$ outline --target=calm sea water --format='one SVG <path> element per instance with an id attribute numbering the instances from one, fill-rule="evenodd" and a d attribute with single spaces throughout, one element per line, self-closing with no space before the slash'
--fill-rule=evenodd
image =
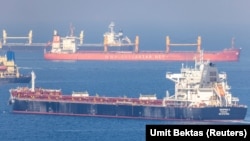
<path id="1" fill-rule="evenodd" d="M 47 61 L 43 59 L 43 49 L 38 50 L 26 48 L 16 50 L 16 61 L 22 73 L 29 73 L 33 70 L 36 74 L 36 86 L 40 87 L 61 89 L 66 94 L 71 94 L 72 91 L 83 91 L 87 90 L 91 95 L 120 96 L 137 97 L 141 94 L 157 94 L 158 98 L 164 97 L 167 89 L 172 95 L 174 91 L 174 84 L 165 78 L 166 72 L 179 72 L 182 63 L 178 62 L 131 62 L 83 61 L 67 61 L 63 62 Z M 35 115 L 15 114 L 11 113 L 11 107 L 7 104 L 9 97 L 8 89 L 20 86 L 29 86 L 29 84 L 6 84 L 0 86 L 0 140 L 3 141 L 73 141 L 95 141 L 99 140 L 106 141 L 145 141 L 145 125 L 150 124 L 216 124 L 218 123 L 202 122 L 163 121 L 124 119 L 118 119 L 87 117 L 58 116 L 48 115 Z M 250 106 L 249 88 L 250 82 L 250 60 L 248 59 L 249 49 L 245 48 L 242 52 L 240 62 L 218 62 L 216 64 L 220 71 L 225 71 L 228 75 L 228 82 L 232 87 L 232 93 L 240 98 L 241 102 Z M 250 124 L 250 113 L 248 112 L 246 119 L 243 123 Z M 183 62 L 184 65 L 193 65 L 193 62 Z M 218 124 L 242 124 L 240 123 L 231 123 L 224 122 Z"/>

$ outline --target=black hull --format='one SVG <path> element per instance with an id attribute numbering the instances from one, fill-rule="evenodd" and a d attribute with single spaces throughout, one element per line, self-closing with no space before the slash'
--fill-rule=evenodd
<path id="1" fill-rule="evenodd" d="M 19 113 L 40 114 L 47 114 L 64 115 L 87 116 L 109 117 L 118 118 L 131 118 L 146 119 L 169 120 L 244 120 L 247 111 L 247 107 L 204 107 L 200 108 L 196 107 L 191 108 L 181 107 L 169 107 L 133 105 L 123 104 L 106 104 L 84 103 L 72 103 L 53 101 L 42 101 L 18 100 L 16 99 L 11 102 L 13 105 L 13 112 Z"/>
<path id="2" fill-rule="evenodd" d="M 22 76 L 24 77 L 14 78 L 0 78 L 0 84 L 9 83 L 29 83 L 31 80 L 31 76 Z"/>

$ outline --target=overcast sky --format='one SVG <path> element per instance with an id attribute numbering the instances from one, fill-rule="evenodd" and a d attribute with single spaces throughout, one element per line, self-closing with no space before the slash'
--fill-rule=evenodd
<path id="1" fill-rule="evenodd" d="M 130 22 L 134 23 L 147 22 L 160 22 L 169 23 L 183 22 L 187 21 L 196 23 L 205 22 L 232 23 L 232 22 L 236 24 L 239 22 L 250 23 L 249 15 L 250 13 L 250 0 L 6 0 L 1 2 L 1 16 L 0 23 L 19 22 L 29 22 L 33 23 L 42 22 L 50 23 L 57 22 L 96 22 L 104 22 L 112 20 L 123 22 Z"/>
<path id="2" fill-rule="evenodd" d="M 32 28 L 33 30 L 51 28 L 50 31 L 58 26 L 64 26 L 66 29 L 71 22 L 79 28 L 85 28 L 85 30 L 93 30 L 100 28 L 104 31 L 107 30 L 108 24 L 113 21 L 125 30 L 129 32 L 134 32 L 132 30 L 140 28 L 145 29 L 170 29 L 178 31 L 178 27 L 187 28 L 191 26 L 204 28 L 229 27 L 234 27 L 234 29 L 246 28 L 250 26 L 250 0 L 2 0 L 0 11 L 0 28 L 6 29 L 10 32 L 18 27 L 19 28 L 27 29 Z"/>

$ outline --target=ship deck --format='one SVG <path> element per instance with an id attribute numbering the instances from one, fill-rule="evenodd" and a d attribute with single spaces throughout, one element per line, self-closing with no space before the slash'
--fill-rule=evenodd
<path id="1" fill-rule="evenodd" d="M 172 51 L 168 52 L 162 51 L 142 51 L 138 52 L 128 51 L 109 51 L 105 52 L 101 51 L 82 51 L 84 52 L 76 51 L 75 53 L 71 52 L 72 53 L 60 52 L 53 52 L 55 53 L 45 51 L 44 54 L 44 58 L 47 60 L 99 60 L 130 61 L 194 61 L 195 59 L 200 57 L 200 53 L 196 51 Z M 204 60 L 217 61 L 238 61 L 240 56 L 240 51 L 241 50 L 232 48 L 233 49 L 227 49 L 220 51 L 204 51 L 203 54 Z"/>
<path id="2" fill-rule="evenodd" d="M 143 105 L 162 106 L 163 104 L 163 100 L 161 99 L 143 99 L 137 98 L 117 97 L 106 97 L 97 95 L 95 96 L 80 96 L 66 95 L 62 95 L 61 91 L 59 90 L 50 90 L 36 89 L 33 93 L 30 89 L 26 88 L 21 88 L 23 89 L 19 89 L 11 90 L 11 93 L 12 97 L 19 99 L 37 101 L 42 101 L 61 102 L 80 103 L 87 103 L 106 104 L 119 104 L 138 105 Z"/>

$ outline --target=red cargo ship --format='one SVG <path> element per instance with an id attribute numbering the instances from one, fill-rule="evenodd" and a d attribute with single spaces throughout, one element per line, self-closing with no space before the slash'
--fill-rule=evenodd
<path id="1" fill-rule="evenodd" d="M 232 47 L 219 51 L 202 51 L 201 46 L 201 37 L 199 36 L 196 43 L 190 44 L 182 44 L 170 43 L 170 40 L 168 36 L 166 38 L 166 51 L 139 51 L 139 38 L 140 37 L 136 36 L 135 43 L 131 43 L 130 39 L 127 37 L 123 37 L 122 31 L 116 34 L 113 29 L 114 25 L 112 22 L 110 26 L 111 31 L 104 34 L 104 43 L 98 45 L 96 44 L 91 46 L 100 46 L 99 50 L 80 50 L 81 47 L 77 44 L 77 40 L 80 39 L 80 44 L 82 44 L 83 39 L 83 33 L 80 34 L 80 38 L 76 37 L 71 34 L 71 36 L 67 36 L 62 38 L 55 32 L 53 37 L 52 48 L 50 51 L 44 51 L 44 58 L 48 60 L 98 60 L 102 61 L 103 60 L 126 61 L 193 61 L 197 58 L 199 58 L 201 52 L 203 52 L 203 56 L 205 60 L 216 61 L 238 61 L 240 56 L 241 48 L 234 48 L 234 42 L 232 42 Z M 170 46 L 197 46 L 197 51 L 170 51 Z M 133 50 L 123 50 L 130 47 Z M 92 47 L 88 47 L 89 49 Z"/>

